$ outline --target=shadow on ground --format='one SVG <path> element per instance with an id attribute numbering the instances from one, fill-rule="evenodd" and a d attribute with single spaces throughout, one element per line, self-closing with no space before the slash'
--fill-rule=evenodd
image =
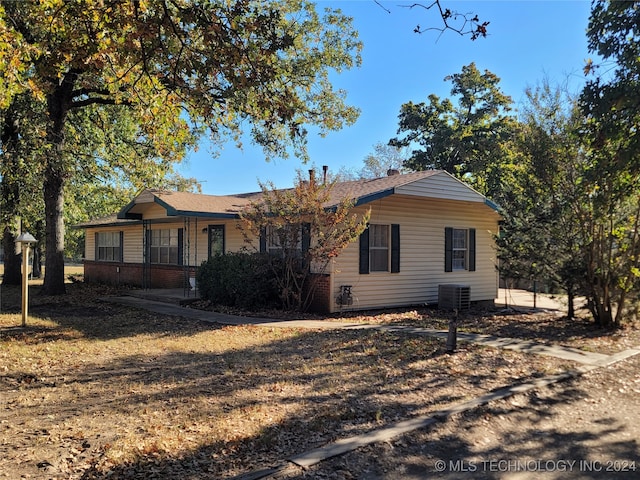
<path id="1" fill-rule="evenodd" d="M 21 336 L 14 330 L 4 329 L 2 341 L 32 345 L 40 374 L 19 370 L 0 377 L 5 404 L 2 442 L 0 470 L 57 478 L 223 479 L 270 466 L 289 456 L 411 416 L 435 410 L 533 375 L 543 375 L 535 366 L 541 360 L 474 346 L 463 347 L 455 356 L 446 355 L 442 340 L 404 334 L 362 330 L 322 331 L 268 329 L 257 327 L 225 327 L 144 312 L 76 297 L 72 300 L 39 298 L 31 311 L 56 323 L 50 327 L 33 327 Z M 579 406 L 592 392 L 579 380 L 542 395 L 522 396 L 517 405 L 504 400 L 431 429 L 402 437 L 396 442 L 375 445 L 329 461 L 306 472 L 293 472 L 289 478 L 380 478 L 464 478 L 504 478 L 504 472 L 482 471 L 452 471 L 474 462 L 509 459 L 588 459 L 588 453 L 601 452 L 604 460 L 637 458 L 637 437 L 623 438 L 631 426 L 613 415 L 593 417 L 599 421 L 582 422 L 577 418 L 561 427 L 555 424 L 567 413 L 559 408 Z M 46 373 L 46 363 L 61 343 L 73 344 L 78 338 L 91 340 Z M 137 347 L 149 338 L 167 340 L 151 352 Z M 234 346 L 239 335 L 251 336 L 249 344 Z M 133 351 L 108 354 L 125 343 Z M 446 461 L 444 472 L 436 472 L 436 461 Z"/>
<path id="2" fill-rule="evenodd" d="M 563 479 L 638 478 L 640 467 L 639 429 L 636 420 L 640 411 L 640 402 L 633 390 L 612 389 L 618 376 L 634 378 L 640 364 L 636 357 L 600 374 L 594 373 L 510 399 L 502 400 L 466 413 L 429 429 L 417 431 L 386 444 L 376 444 L 324 462 L 305 472 L 300 471 L 282 478 L 324 478 L 332 472 L 340 472 L 336 478 L 365 478 L 375 480 L 435 478 L 440 479 Z"/>

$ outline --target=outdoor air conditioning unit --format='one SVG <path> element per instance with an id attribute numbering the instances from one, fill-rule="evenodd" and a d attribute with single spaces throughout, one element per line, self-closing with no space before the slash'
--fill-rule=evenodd
<path id="1" fill-rule="evenodd" d="M 448 284 L 440 284 L 438 290 L 438 308 L 443 309 L 453 309 L 462 310 L 470 308 L 470 285 Z"/>

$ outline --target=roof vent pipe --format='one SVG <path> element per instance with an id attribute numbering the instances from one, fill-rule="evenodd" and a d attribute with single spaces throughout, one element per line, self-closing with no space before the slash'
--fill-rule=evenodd
<path id="1" fill-rule="evenodd" d="M 327 180 L 328 165 L 324 165 L 322 166 L 323 172 L 323 184 L 326 184 Z"/>

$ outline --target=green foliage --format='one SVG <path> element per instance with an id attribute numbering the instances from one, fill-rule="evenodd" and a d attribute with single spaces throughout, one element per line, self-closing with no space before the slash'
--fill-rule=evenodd
<path id="1" fill-rule="evenodd" d="M 322 134 L 354 122 L 359 112 L 345 103 L 345 92 L 331 88 L 329 73 L 359 65 L 361 45 L 349 19 L 336 10 L 326 9 L 321 16 L 310 1 L 286 0 L 264 3 L 245 0 L 230 2 L 209 1 L 179 4 L 162 0 L 131 2 L 28 0 L 18 2 L 0 1 L 0 113 L 18 106 L 17 99 L 26 95 L 41 114 L 33 124 L 37 132 L 29 136 L 31 159 L 36 157 L 46 221 L 47 265 L 44 289 L 49 294 L 64 292 L 64 242 L 63 199 L 71 181 L 92 178 L 112 177 L 125 170 L 133 186 L 137 177 L 160 183 L 171 170 L 171 164 L 182 160 L 185 150 L 200 136 L 207 132 L 215 144 L 230 138 L 238 140 L 248 124 L 253 142 L 263 147 L 267 158 L 288 156 L 290 146 L 295 154 L 306 159 L 306 124 L 317 125 Z M 13 177 L 20 178 L 24 168 L 16 165 Z"/>
<path id="2" fill-rule="evenodd" d="M 273 260 L 264 254 L 244 252 L 236 252 L 222 255 L 217 255 L 202 263 L 196 274 L 196 280 L 201 297 L 215 304 L 250 309 L 276 307 L 280 301 L 279 294 L 273 274 Z"/>
<path id="3" fill-rule="evenodd" d="M 639 265 L 640 239 L 637 232 L 640 205 L 637 196 L 640 173 L 620 158 L 624 142 L 616 135 L 609 137 L 601 132 L 594 137 L 594 127 L 599 123 L 594 116 L 584 116 L 578 100 L 545 82 L 537 88 L 527 90 L 528 102 L 520 108 L 521 134 L 516 145 L 518 174 L 512 177 L 500 200 L 505 212 L 505 220 L 498 243 L 501 272 L 508 276 L 556 283 L 569 293 L 569 316 L 573 316 L 573 297 L 578 294 L 586 296 L 593 319 L 604 327 L 619 326 L 624 316 L 628 301 L 640 285 L 636 273 Z"/>
<path id="4" fill-rule="evenodd" d="M 580 135 L 585 122 L 575 97 L 546 81 L 535 88 L 526 89 L 527 101 L 520 108 L 521 133 L 516 142 L 518 173 L 511 178 L 500 202 L 505 210 L 505 221 L 498 240 L 500 267 L 504 275 L 559 286 L 568 293 L 569 302 L 568 317 L 575 316 L 573 300 L 578 293 L 589 296 L 592 286 L 587 274 L 591 242 L 586 211 L 591 197 L 585 192 L 590 188 L 586 173 L 588 169 L 584 140 Z"/>
<path id="5" fill-rule="evenodd" d="M 640 7 L 637 2 L 607 2 L 599 0 L 593 3 L 587 34 L 590 51 L 598 54 L 607 62 L 615 62 L 615 67 L 607 69 L 603 76 L 596 76 L 587 83 L 580 98 L 581 107 L 587 122 L 584 129 L 585 161 L 579 178 L 583 202 L 579 203 L 578 215 L 582 226 L 581 238 L 585 248 L 585 264 L 590 309 L 597 322 L 605 326 L 619 326 L 626 309 L 626 303 L 640 287 L 636 273 L 640 263 L 640 236 L 638 231 L 640 206 L 637 190 L 640 180 L 640 134 L 637 127 L 640 122 L 640 66 Z M 590 62 L 586 70 L 596 74 L 599 69 Z"/>
<path id="6" fill-rule="evenodd" d="M 482 193 L 492 196 L 500 190 L 501 184 L 499 168 L 504 156 L 503 145 L 515 128 L 513 119 L 507 115 L 511 104 L 511 98 L 503 94 L 498 86 L 500 79 L 488 70 L 482 73 L 472 64 L 463 67 L 462 72 L 448 76 L 444 80 L 452 82 L 451 95 L 459 100 L 457 106 L 449 99 L 442 100 L 434 94 L 429 95 L 429 103 L 416 103 L 410 102 L 402 105 L 399 117 L 398 137 L 391 139 L 389 143 L 394 146 L 415 148 L 404 166 L 414 170 L 442 169 L 472 184 Z"/>

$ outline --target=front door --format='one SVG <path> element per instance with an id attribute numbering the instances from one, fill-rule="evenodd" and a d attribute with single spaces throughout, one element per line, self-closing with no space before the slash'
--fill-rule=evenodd
<path id="1" fill-rule="evenodd" d="M 208 258 L 211 258 L 217 255 L 221 255 L 225 253 L 224 234 L 224 225 L 208 225 Z"/>

